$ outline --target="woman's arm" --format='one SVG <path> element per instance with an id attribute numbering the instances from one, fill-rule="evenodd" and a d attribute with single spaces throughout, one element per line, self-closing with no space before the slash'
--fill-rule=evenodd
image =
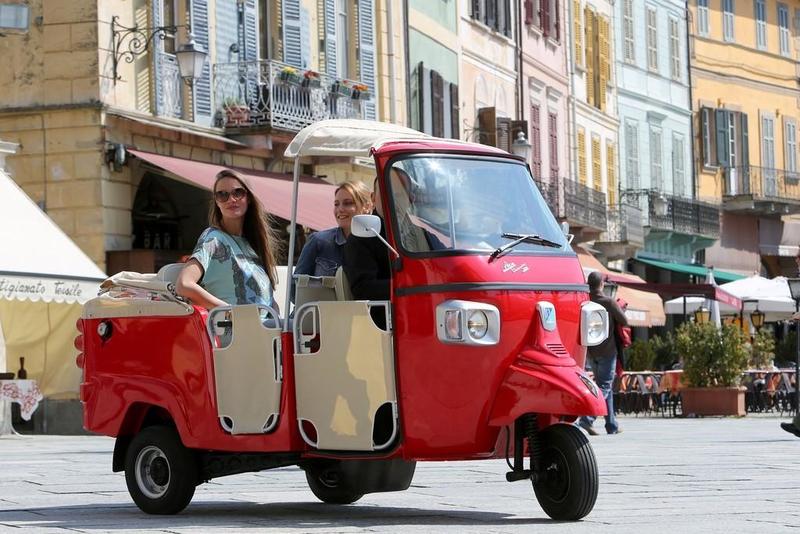
<path id="1" fill-rule="evenodd" d="M 195 258 L 191 258 L 178 276 L 176 283 L 176 292 L 181 296 L 190 300 L 194 304 L 202 306 L 210 310 L 215 307 L 228 305 L 227 303 L 216 297 L 201 287 L 198 283 L 203 274 L 203 269 L 201 265 Z"/>

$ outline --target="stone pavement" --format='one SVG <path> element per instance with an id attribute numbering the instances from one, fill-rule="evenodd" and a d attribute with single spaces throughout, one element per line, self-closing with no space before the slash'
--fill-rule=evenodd
<path id="1" fill-rule="evenodd" d="M 601 484 L 596 508 L 583 522 L 554 523 L 541 511 L 528 482 L 506 483 L 503 476 L 507 469 L 503 461 L 419 463 L 412 487 L 406 492 L 368 495 L 352 506 L 331 506 L 318 503 L 307 488 L 302 471 L 292 468 L 221 478 L 199 487 L 192 503 L 183 513 L 170 517 L 148 516 L 138 511 L 128 495 L 122 474 L 110 472 L 113 439 L 93 436 L 0 436 L 0 532 L 171 532 L 175 533 L 232 532 L 456 532 L 495 533 L 536 531 L 544 533 L 739 532 L 800 532 L 800 440 L 782 431 L 777 417 L 751 416 L 744 418 L 665 419 L 622 417 L 623 435 L 591 437 L 600 468 Z"/>

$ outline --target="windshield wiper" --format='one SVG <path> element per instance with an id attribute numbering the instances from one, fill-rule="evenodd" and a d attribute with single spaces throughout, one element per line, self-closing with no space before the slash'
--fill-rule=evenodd
<path id="1" fill-rule="evenodd" d="M 511 233 L 502 233 L 501 237 L 510 239 L 514 239 L 514 241 L 500 247 L 493 251 L 489 258 L 489 262 L 490 262 L 504 255 L 517 245 L 523 242 L 561 249 L 562 245 L 553 241 L 547 239 L 535 234 L 531 234 L 527 235 Z"/>

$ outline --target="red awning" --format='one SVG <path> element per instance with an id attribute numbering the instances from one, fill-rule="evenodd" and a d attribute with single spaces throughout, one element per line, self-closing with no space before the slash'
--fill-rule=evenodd
<path id="1" fill-rule="evenodd" d="M 172 174 L 175 178 L 210 191 L 212 190 L 215 176 L 222 170 L 228 168 L 236 171 L 244 175 L 255 196 L 260 200 L 265 210 L 271 214 L 290 220 L 292 200 L 292 179 L 290 175 L 251 170 L 234 167 L 228 167 L 129 149 L 129 153 Z M 317 179 L 300 177 L 297 222 L 302 225 L 317 230 L 333 227 L 337 224 L 333 212 L 334 186 Z"/>

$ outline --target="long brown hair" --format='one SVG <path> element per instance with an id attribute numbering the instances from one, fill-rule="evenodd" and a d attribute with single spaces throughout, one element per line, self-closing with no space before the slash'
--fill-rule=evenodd
<path id="1" fill-rule="evenodd" d="M 242 175 L 235 171 L 228 169 L 221 171 L 216 175 L 212 191 L 212 195 L 216 193 L 216 188 L 219 181 L 224 178 L 232 178 L 238 181 L 247 192 L 248 207 L 244 217 L 242 233 L 257 254 L 268 276 L 273 289 L 277 286 L 277 275 L 275 255 L 273 248 L 277 242 L 276 238 L 268 222 L 268 216 L 258 198 L 254 196 L 247 182 Z M 222 213 L 213 196 L 209 216 L 209 224 L 215 228 L 224 229 L 222 225 Z"/>
<path id="2" fill-rule="evenodd" d="M 336 194 L 343 189 L 353 198 L 359 211 L 363 211 L 365 207 L 369 208 L 369 212 L 371 212 L 372 205 L 369 188 L 362 181 L 346 181 L 337 186 L 334 192 Z"/>

